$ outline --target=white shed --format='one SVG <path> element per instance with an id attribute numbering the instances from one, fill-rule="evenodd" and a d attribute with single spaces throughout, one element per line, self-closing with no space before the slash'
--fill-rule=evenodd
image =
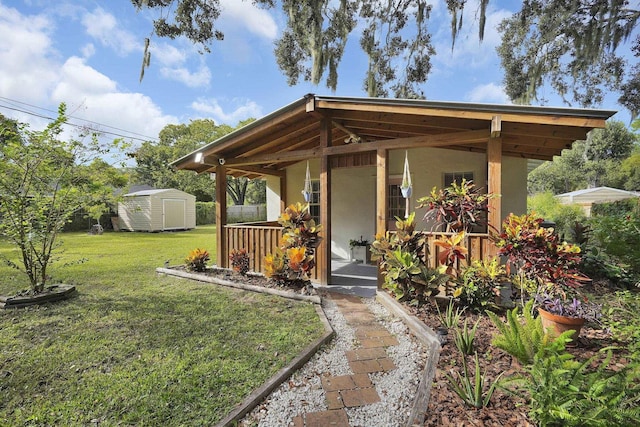
<path id="1" fill-rule="evenodd" d="M 597 187 L 595 188 L 589 188 L 561 194 L 555 196 L 563 204 L 576 204 L 582 207 L 586 215 L 590 216 L 592 205 L 597 203 L 612 202 L 636 197 L 640 197 L 640 193 L 613 188 L 607 187 Z"/>
<path id="2" fill-rule="evenodd" d="M 122 200 L 118 205 L 119 226 L 122 230 L 155 232 L 196 228 L 196 220 L 195 196 L 176 189 L 153 189 L 134 192 L 124 195 Z"/>

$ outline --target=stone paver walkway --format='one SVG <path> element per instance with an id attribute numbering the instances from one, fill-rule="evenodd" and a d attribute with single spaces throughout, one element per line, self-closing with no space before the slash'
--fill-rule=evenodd
<path id="1" fill-rule="evenodd" d="M 326 397 L 327 411 L 308 413 L 295 417 L 291 425 L 295 427 L 350 427 L 349 421 L 345 408 L 359 407 L 379 402 L 380 398 L 370 377 L 370 373 L 390 371 L 397 368 L 387 354 L 386 347 L 398 345 L 398 340 L 381 325 L 377 321 L 366 305 L 361 300 L 358 296 L 333 293 L 327 293 L 326 297 L 334 301 L 350 326 L 354 328 L 357 341 L 353 350 L 345 351 L 345 356 L 353 373 L 352 375 L 333 376 L 325 373 L 320 380 Z"/>

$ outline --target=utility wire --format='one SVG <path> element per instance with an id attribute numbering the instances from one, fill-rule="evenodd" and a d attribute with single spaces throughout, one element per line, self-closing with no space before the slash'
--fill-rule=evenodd
<path id="1" fill-rule="evenodd" d="M 68 116 L 69 120 L 71 118 L 102 127 L 113 129 L 117 131 L 129 133 L 127 134 L 101 129 L 95 129 L 90 126 L 74 123 L 68 120 L 64 122 L 66 124 L 84 130 L 90 130 L 95 132 L 144 142 L 149 141 L 157 141 L 158 137 L 151 137 L 135 132 L 107 125 L 97 122 L 72 116 Z M 15 105 L 15 103 L 42 110 L 51 112 L 55 112 L 52 110 L 0 96 L 0 100 L 4 100 L 5 103 L 9 102 L 9 105 L 0 104 L 0 108 L 11 110 L 42 118 L 47 120 L 54 121 L 53 117 L 25 109 L 26 108 Z M 131 136 L 133 135 L 137 135 L 141 137 Z"/>

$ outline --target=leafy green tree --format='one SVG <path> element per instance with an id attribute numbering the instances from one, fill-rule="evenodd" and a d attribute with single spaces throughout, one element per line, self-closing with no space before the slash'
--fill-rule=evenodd
<path id="1" fill-rule="evenodd" d="M 145 184 L 158 188 L 175 188 L 196 196 L 197 201 L 209 202 L 215 200 L 215 182 L 209 174 L 196 175 L 189 171 L 176 171 L 169 165 L 172 161 L 185 155 L 249 123 L 255 119 L 249 119 L 242 121 L 234 128 L 226 124 L 216 125 L 213 120 L 205 119 L 192 120 L 189 124 L 169 125 L 162 129 L 157 143 L 148 141 L 143 143 L 131 156 L 135 159 L 137 164 L 134 170 L 133 181 L 140 184 Z M 230 177 L 227 181 L 227 189 L 234 204 L 240 205 L 244 204 L 247 191 L 257 184 L 261 180 L 249 180 L 243 177 L 238 178 Z"/>
<path id="2" fill-rule="evenodd" d="M 275 44 L 275 56 L 279 66 L 291 86 L 302 79 L 317 85 L 324 79 L 327 87 L 335 91 L 338 83 L 338 67 L 342 59 L 347 41 L 353 36 L 357 27 L 364 28 L 360 36 L 360 46 L 369 59 L 364 75 L 364 88 L 370 96 L 388 96 L 390 91 L 397 97 L 415 98 L 424 96 L 419 86 L 425 82 L 431 69 L 430 58 L 435 54 L 427 26 L 432 6 L 425 0 L 339 0 L 283 0 L 279 3 L 286 18 L 286 27 Z M 161 16 L 153 22 L 153 35 L 174 38 L 183 35 L 209 53 L 211 42 L 223 40 L 223 34 L 214 27 L 220 12 L 219 0 L 131 0 L 137 10 L 153 9 L 162 11 Z M 452 18 L 453 41 L 462 25 L 466 0 L 446 0 L 447 8 Z M 483 34 L 488 0 L 481 0 L 478 10 L 480 25 L 480 40 Z M 141 78 L 150 62 L 150 39 L 146 38 Z M 275 8 L 276 2 L 272 0 L 253 0 L 254 4 L 267 8 Z"/>
<path id="3" fill-rule="evenodd" d="M 548 83 L 566 102 L 573 102 L 585 107 L 599 105 L 608 91 L 616 91 L 622 94 L 620 102 L 633 112 L 638 112 L 640 104 L 640 70 L 639 66 L 630 67 L 618 51 L 629 39 L 637 27 L 640 11 L 636 2 L 633 6 L 628 0 L 525 0 L 520 11 L 502 22 L 498 29 L 502 34 L 502 42 L 498 49 L 505 75 L 505 89 L 508 96 L 515 102 L 527 104 L 538 99 L 539 89 Z M 636 38 L 633 43 L 635 55 L 640 55 L 640 38 Z M 629 76 L 625 82 L 627 71 Z"/>
<path id="4" fill-rule="evenodd" d="M 164 127 L 159 134 L 159 141 L 156 143 L 148 141 L 143 143 L 132 155 L 136 161 L 133 178 L 135 182 L 152 186 L 158 188 L 176 188 L 196 196 L 197 201 L 212 201 L 214 197 L 215 184 L 208 174 L 196 175 L 188 171 L 176 171 L 171 168 L 170 162 L 191 152 L 199 147 L 232 132 L 233 128 L 227 125 L 216 125 L 213 120 L 200 119 L 192 121 L 188 124 L 175 125 L 171 124 Z"/>
<path id="5" fill-rule="evenodd" d="M 563 204 L 550 192 L 543 192 L 527 197 L 527 213 L 535 212 L 546 220 L 552 221 L 556 224 L 555 229 L 563 239 L 575 243 L 576 241 L 574 234 L 576 229 L 575 224 L 577 223 L 582 224 L 586 222 L 586 217 L 583 210 L 580 206 L 572 204 L 567 205 Z"/>
<path id="6" fill-rule="evenodd" d="M 78 140 L 61 141 L 62 126 L 66 121 L 66 106 L 61 104 L 58 111 L 58 118 L 41 131 L 31 131 L 27 126 L 0 117 L 0 233 L 20 251 L 20 263 L 4 258 L 7 263 L 27 275 L 32 293 L 42 292 L 49 278 L 48 268 L 54 260 L 54 251 L 59 246 L 58 235 L 73 213 L 80 209 L 99 210 L 105 205 L 106 194 L 113 194 L 114 184 L 124 184 L 123 180 L 116 179 L 112 169 L 102 161 L 97 160 L 113 148 L 122 149 L 123 145 L 117 140 L 107 146 L 99 145 L 95 134 L 88 143 Z"/>
<path id="7" fill-rule="evenodd" d="M 640 147 L 636 147 L 633 153 L 627 158 L 623 160 L 621 164 L 620 171 L 625 178 L 624 185 L 624 189 L 631 191 L 640 191 Z"/>
<path id="8" fill-rule="evenodd" d="M 557 194 L 588 187 L 607 186 L 619 188 L 626 186 L 626 182 L 636 171 L 629 171 L 629 176 L 625 175 L 622 165 L 624 160 L 630 156 L 637 142 L 637 136 L 626 128 L 622 122 L 616 121 L 608 121 L 605 129 L 598 129 L 591 132 L 587 140 L 574 143 L 571 149 L 563 150 L 561 156 L 556 156 L 553 161 L 542 165 L 532 171 L 528 177 L 528 190 L 530 194 L 548 191 Z"/>

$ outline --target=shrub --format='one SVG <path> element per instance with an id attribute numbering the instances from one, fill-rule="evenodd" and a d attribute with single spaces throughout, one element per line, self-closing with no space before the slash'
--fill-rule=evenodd
<path id="1" fill-rule="evenodd" d="M 525 368 L 525 375 L 503 381 L 501 385 L 507 390 L 529 402 L 529 416 L 542 426 L 627 426 L 640 424 L 640 408 L 637 403 L 640 398 L 640 367 L 636 361 L 621 368 L 610 369 L 611 349 L 607 350 L 603 360 L 601 354 L 594 356 L 583 362 L 575 361 L 573 356 L 559 349 L 535 356 L 533 364 Z"/>
<path id="2" fill-rule="evenodd" d="M 620 262 L 622 267 L 628 269 L 636 275 L 640 275 L 640 232 L 640 215 L 628 215 L 623 217 L 615 216 L 611 216 L 593 217 L 590 223 L 592 230 L 592 244 L 597 248 L 602 250 L 607 254 Z"/>
<path id="3" fill-rule="evenodd" d="M 309 206 L 298 203 L 288 206 L 277 221 L 283 226 L 283 233 L 279 249 L 265 257 L 265 274 L 268 278 L 284 284 L 297 285 L 307 285 L 310 281 L 309 272 L 315 265 L 315 249 L 322 239 L 317 235 L 321 230 L 321 225 L 316 225 L 309 212 Z"/>
<path id="4" fill-rule="evenodd" d="M 250 266 L 250 261 L 249 256 L 244 248 L 238 249 L 240 250 L 234 249 L 232 250 L 229 256 L 230 262 L 232 267 L 234 271 L 239 272 L 242 276 L 246 275 L 249 270 Z"/>
<path id="5" fill-rule="evenodd" d="M 196 225 L 202 225 L 215 224 L 216 220 L 216 211 L 215 202 L 203 202 L 197 201 L 195 207 L 196 205 Z"/>
<path id="6" fill-rule="evenodd" d="M 486 226 L 486 217 L 488 210 L 488 200 L 496 196 L 489 194 L 482 194 L 472 181 L 466 181 L 464 178 L 460 184 L 454 181 L 451 186 L 437 190 L 435 186 L 431 191 L 430 195 L 418 199 L 419 208 L 426 207 L 427 211 L 424 217 L 425 221 L 434 220 L 436 226 L 444 225 L 447 232 L 451 231 L 456 232 L 465 231 L 469 231 L 474 227 L 482 227 Z"/>
<path id="7" fill-rule="evenodd" d="M 586 219 L 585 213 L 580 206 L 573 204 L 563 204 L 550 192 L 545 192 L 532 195 L 527 198 L 527 212 L 535 212 L 540 215 L 546 220 L 555 222 L 555 229 L 562 239 L 565 239 L 571 242 L 577 243 L 574 233 L 574 223 L 584 223 Z"/>
<path id="8" fill-rule="evenodd" d="M 547 351 L 547 347 L 559 348 L 563 349 L 569 338 L 575 331 L 566 331 L 553 341 L 543 329 L 540 318 L 534 318 L 532 313 L 533 305 L 533 301 L 529 300 L 522 310 L 522 316 L 520 316 L 518 307 L 506 312 L 506 317 L 507 321 L 505 324 L 495 313 L 487 312 L 487 313 L 494 324 L 500 332 L 492 338 L 492 344 L 513 356 L 523 365 L 527 365 L 533 363 L 535 355 L 541 352 Z"/>
<path id="9" fill-rule="evenodd" d="M 206 271 L 206 263 L 210 260 L 210 256 L 209 252 L 204 249 L 200 248 L 196 248 L 189 253 L 185 260 L 187 270 L 191 271 L 202 272 Z"/>
<path id="10" fill-rule="evenodd" d="M 397 231 L 393 233 L 387 232 L 385 236 L 377 236 L 371 247 L 372 259 L 379 260 L 385 279 L 383 287 L 387 289 L 400 301 L 409 301 L 413 304 L 423 304 L 429 296 L 437 294 L 440 286 L 446 283 L 450 277 L 444 273 L 444 268 L 438 269 L 430 269 L 424 262 L 424 249 L 425 237 L 423 233 L 415 231 L 415 211 L 406 220 L 398 219 L 396 223 Z"/>
<path id="11" fill-rule="evenodd" d="M 500 290 L 502 281 L 506 279 L 506 272 L 505 268 L 497 257 L 493 257 L 489 259 L 474 260 L 471 265 L 463 269 L 458 281 L 459 286 L 454 293 L 453 296 L 460 299 L 462 305 L 469 307 L 472 311 L 481 313 L 489 309 L 490 310 L 497 308 L 496 299 L 500 297 Z"/>

